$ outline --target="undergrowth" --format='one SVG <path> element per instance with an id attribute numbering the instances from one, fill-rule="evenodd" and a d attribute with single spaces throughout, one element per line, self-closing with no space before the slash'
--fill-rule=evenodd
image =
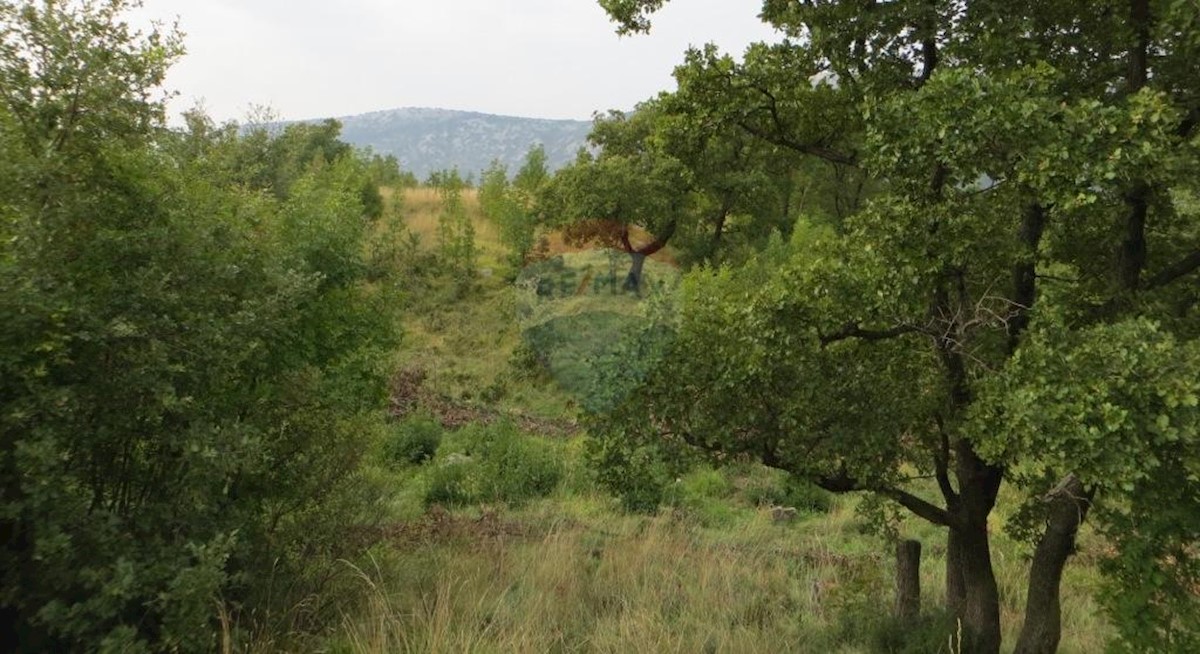
<path id="1" fill-rule="evenodd" d="M 536 433 L 502 417 L 488 425 L 445 426 L 441 416 L 417 412 L 395 422 L 368 473 L 393 490 L 380 504 L 392 516 L 367 554 L 343 570 L 360 592 L 344 605 L 341 621 L 318 641 L 277 647 L 342 652 L 953 652 L 957 627 L 943 614 L 945 553 L 944 531 L 916 520 L 899 522 L 895 536 L 919 539 L 925 545 L 921 572 L 923 614 L 914 624 L 893 620 L 893 544 L 874 530 L 854 497 L 834 496 L 775 471 L 750 463 L 696 464 L 681 471 L 660 467 L 649 454 L 643 466 L 643 502 L 625 506 L 595 474 L 596 460 L 585 436 Z M 503 415 L 571 418 L 590 377 L 588 367 L 614 329 L 640 316 L 637 298 L 592 293 L 584 271 L 567 294 L 527 306 L 532 286 L 515 285 L 474 198 L 468 191 L 464 202 L 477 227 L 483 269 L 466 295 L 431 270 L 419 271 L 423 292 L 411 295 L 403 325 L 407 339 L 400 366 L 420 370 L 431 393 L 456 406 L 487 406 Z M 1064 581 L 1062 653 L 1103 651 L 1111 631 L 1092 598 L 1101 543 L 1087 533 Z M 1012 647 L 1020 624 L 1028 549 L 999 535 L 994 550 L 1006 647 Z M 437 208 L 431 195 L 417 191 L 405 196 L 406 225 L 415 235 L 433 229 Z M 568 269 L 573 262 L 598 269 L 609 260 L 585 254 L 560 259 Z M 588 314 L 607 316 L 612 325 L 589 323 Z M 629 488 L 639 483 L 636 474 L 617 481 Z M 1001 532 L 1003 513 L 998 511 L 994 531 Z"/>

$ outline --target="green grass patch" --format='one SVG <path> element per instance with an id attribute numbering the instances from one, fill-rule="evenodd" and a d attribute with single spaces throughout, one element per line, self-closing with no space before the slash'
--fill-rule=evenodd
<path id="1" fill-rule="evenodd" d="M 454 507 L 476 504 L 502 502 L 519 505 L 531 499 L 551 495 L 562 480 L 564 469 L 558 447 L 547 440 L 523 434 L 509 422 L 491 425 L 472 425 L 465 427 L 447 438 L 441 453 L 426 475 L 425 504 Z"/>

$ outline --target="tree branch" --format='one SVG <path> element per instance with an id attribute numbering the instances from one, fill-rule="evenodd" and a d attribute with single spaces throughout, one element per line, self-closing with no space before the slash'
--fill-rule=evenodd
<path id="1" fill-rule="evenodd" d="M 940 414 L 936 419 L 940 441 L 940 448 L 935 454 L 935 473 L 939 488 L 948 506 L 954 506 L 958 499 L 958 495 L 953 486 L 949 477 L 950 443 L 949 436 L 946 432 Z"/>
<path id="2" fill-rule="evenodd" d="M 917 326 L 904 324 L 883 330 L 870 330 L 862 329 L 857 323 L 851 322 L 846 324 L 836 332 L 826 335 L 819 335 L 820 342 L 823 347 L 833 343 L 854 338 L 869 341 L 877 341 L 889 339 L 912 333 L 922 333 L 923 329 Z"/>
<path id="3" fill-rule="evenodd" d="M 878 487 L 860 484 L 857 480 L 850 477 L 843 469 L 838 475 L 818 478 L 815 482 L 818 486 L 830 492 L 838 494 L 859 491 L 867 491 L 877 493 L 895 501 L 919 516 L 934 524 L 945 526 L 953 526 L 955 521 L 953 516 L 946 510 L 903 490 L 886 486 Z"/>
<path id="4" fill-rule="evenodd" d="M 856 156 L 838 152 L 827 147 L 816 143 L 803 143 L 787 136 L 783 121 L 778 111 L 778 101 L 769 89 L 758 86 L 750 85 L 742 88 L 756 91 L 765 97 L 767 102 L 766 106 L 762 107 L 769 115 L 775 130 L 769 131 L 752 125 L 745 116 L 736 121 L 737 125 L 749 134 L 773 144 L 828 161 L 853 167 L 857 167 Z"/>
<path id="5" fill-rule="evenodd" d="M 801 143 L 781 135 L 772 134 L 751 125 L 744 121 L 738 121 L 737 125 L 750 134 L 773 144 L 828 161 L 853 167 L 857 167 L 857 161 L 854 156 L 841 153 L 822 146 Z"/>
<path id="6" fill-rule="evenodd" d="M 950 527 L 954 525 L 955 521 L 952 515 L 944 509 L 926 501 L 908 492 L 892 488 L 885 488 L 874 491 L 895 501 L 911 511 L 918 516 L 932 523 L 937 525 Z"/>
<path id="7" fill-rule="evenodd" d="M 1129 211 L 1125 227 L 1126 235 L 1120 246 L 1118 261 L 1119 265 L 1118 272 L 1121 286 L 1124 290 L 1136 291 L 1141 288 L 1141 278 L 1147 258 L 1146 227 L 1149 209 L 1149 187 L 1143 182 L 1139 182 L 1125 198 Z"/>
<path id="8" fill-rule="evenodd" d="M 1145 283 L 1145 288 L 1149 290 L 1161 287 L 1169 284 L 1177 279 L 1195 271 L 1200 267 L 1200 250 L 1195 250 L 1185 257 L 1159 272 Z"/>
<path id="9" fill-rule="evenodd" d="M 1046 221 L 1046 211 L 1040 204 L 1034 203 L 1027 208 L 1020 228 L 1019 239 L 1024 247 L 1023 258 L 1013 266 L 1013 296 L 1011 302 L 1017 309 L 1017 313 L 1007 324 L 1009 356 L 1015 352 L 1020 341 L 1020 337 L 1031 322 L 1029 313 L 1035 302 L 1037 295 L 1037 259 L 1039 246 L 1044 232 Z"/>
<path id="10" fill-rule="evenodd" d="M 844 467 L 837 475 L 816 477 L 812 481 L 819 487 L 832 493 L 843 494 L 853 492 L 875 492 L 897 502 L 915 514 L 934 524 L 951 527 L 957 524 L 954 516 L 948 511 L 901 489 L 888 486 L 865 485 L 848 475 Z M 757 453 L 763 465 L 795 474 L 777 455 L 773 446 L 767 442 L 763 442 Z M 710 452 L 725 452 L 722 448 L 713 446 L 696 437 L 689 432 L 675 434 L 689 445 Z"/>
<path id="11" fill-rule="evenodd" d="M 1145 86 L 1149 78 L 1149 53 L 1151 37 L 1151 27 L 1150 0 L 1132 0 L 1130 4 L 1130 24 L 1134 29 L 1136 41 L 1130 50 L 1129 57 L 1129 63 L 1128 83 L 1130 94 L 1135 93 Z"/>
<path id="12" fill-rule="evenodd" d="M 1182 139 L 1186 139 L 1191 136 L 1192 132 L 1200 122 L 1200 107 L 1193 107 L 1181 122 L 1177 130 L 1177 135 Z"/>
<path id="13" fill-rule="evenodd" d="M 918 79 L 918 86 L 924 85 L 930 78 L 938 65 L 940 57 L 937 41 L 938 32 L 937 7 L 935 2 L 928 2 L 925 7 L 926 15 L 922 17 L 918 29 L 924 32 L 921 40 L 922 56 L 922 70 Z"/>
<path id="14" fill-rule="evenodd" d="M 663 248 L 674 234 L 677 228 L 677 220 L 672 220 L 663 231 L 662 234 L 657 236 L 652 242 L 637 249 L 636 253 L 646 256 L 650 256 Z M 628 237 L 625 242 L 628 243 Z"/>

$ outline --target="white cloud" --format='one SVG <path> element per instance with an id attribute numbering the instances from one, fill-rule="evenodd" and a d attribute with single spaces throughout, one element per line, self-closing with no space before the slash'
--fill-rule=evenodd
<path id="1" fill-rule="evenodd" d="M 251 105 L 269 105 L 286 118 L 336 116 L 404 106 L 428 106 L 550 118 L 587 118 L 596 110 L 626 108 L 673 85 L 670 75 L 688 45 L 712 41 L 737 54 L 751 41 L 775 38 L 773 31 L 756 20 L 760 0 L 674 0 L 656 19 L 652 35 L 619 38 L 595 0 L 273 0 L 147 0 L 138 18 L 180 19 L 189 53 L 168 78 L 168 85 L 181 92 L 174 108 L 181 111 L 200 98 L 217 119 L 241 118 Z"/>

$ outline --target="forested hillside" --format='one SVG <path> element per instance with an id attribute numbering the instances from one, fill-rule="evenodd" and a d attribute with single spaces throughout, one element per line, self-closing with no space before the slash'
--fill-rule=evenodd
<path id="1" fill-rule="evenodd" d="M 519 129 L 474 122 L 479 137 L 520 153 L 416 175 L 382 145 L 363 149 L 353 120 L 268 126 L 219 124 L 197 109 L 170 128 L 163 79 L 184 50 L 177 30 L 128 27 L 131 0 L 0 0 L 0 638 L 9 652 L 932 652 L 977 653 L 1200 652 L 1200 67 L 1200 12 L 1191 0 L 1084 2 L 764 2 L 762 17 L 788 37 L 732 57 L 709 45 L 688 50 L 669 89 L 630 110 L 597 115 L 581 152 L 531 145 Z M 622 34 L 648 31 L 664 0 L 600 1 Z M 449 135 L 428 139 L 429 151 L 479 145 Z"/>

